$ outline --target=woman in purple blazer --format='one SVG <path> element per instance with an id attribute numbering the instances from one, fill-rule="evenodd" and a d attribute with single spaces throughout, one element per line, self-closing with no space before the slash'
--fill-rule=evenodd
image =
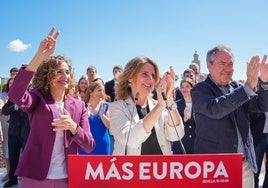
<path id="1" fill-rule="evenodd" d="M 68 188 L 68 169 L 67 160 L 68 154 L 77 154 L 80 148 L 87 152 L 91 152 L 96 145 L 89 129 L 88 115 L 83 102 L 72 97 L 75 88 L 74 79 L 71 66 L 67 59 L 62 56 L 49 56 L 54 52 L 57 38 L 59 34 L 53 27 L 47 37 L 41 42 L 38 50 L 31 62 L 27 65 L 21 68 L 10 90 L 9 95 L 10 100 L 17 104 L 20 108 L 28 113 L 31 128 L 27 143 L 23 152 L 15 174 L 22 177 L 21 188 L 30 187 L 47 188 Z M 28 88 L 32 79 L 31 88 Z"/>

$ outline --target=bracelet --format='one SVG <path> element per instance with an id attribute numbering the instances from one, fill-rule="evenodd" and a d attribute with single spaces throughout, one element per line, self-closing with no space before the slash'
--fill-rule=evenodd
<path id="1" fill-rule="evenodd" d="M 173 104 L 172 105 L 167 107 L 168 109 L 172 111 L 177 110 L 177 104 L 175 103 Z"/>
<path id="2" fill-rule="evenodd" d="M 259 84 L 262 89 L 266 91 L 268 90 L 268 82 L 265 82 L 260 79 L 260 76 L 259 79 Z"/>
<path id="3" fill-rule="evenodd" d="M 260 85 L 268 85 L 268 82 L 265 82 L 260 79 L 260 78 L 259 76 L 259 81 Z"/>

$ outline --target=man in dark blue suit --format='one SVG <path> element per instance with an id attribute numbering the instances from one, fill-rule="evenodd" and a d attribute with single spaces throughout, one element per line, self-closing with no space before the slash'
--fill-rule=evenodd
<path id="1" fill-rule="evenodd" d="M 123 67 L 119 65 L 115 65 L 113 68 L 113 74 L 114 78 L 113 79 L 106 82 L 105 85 L 105 93 L 110 96 L 111 100 L 112 103 L 115 99 L 116 100 L 115 92 L 114 87 L 117 81 L 119 76 L 121 75 L 123 71 Z M 114 139 L 112 135 L 110 133 L 111 147 L 111 151 L 112 153 L 114 149 L 113 147 L 114 143 Z"/>
<path id="2" fill-rule="evenodd" d="M 255 187 L 253 188 L 258 188 L 259 186 L 259 178 L 261 170 L 262 164 L 264 162 L 265 169 L 264 178 L 263 184 L 261 185 L 263 188 L 268 187 L 268 171 L 267 173 L 268 167 L 268 121 L 267 116 L 268 118 L 268 112 L 264 113 L 259 113 L 251 112 L 250 115 L 250 126 L 253 137 L 257 164 L 258 170 L 254 175 L 254 179 Z"/>
<path id="3" fill-rule="evenodd" d="M 266 63 L 267 55 L 264 56 L 261 63 L 259 56 L 253 56 L 247 66 L 247 79 L 245 83 L 232 82 L 234 56 L 230 48 L 223 46 L 217 46 L 208 51 L 207 56 L 207 66 L 209 73 L 205 81 L 196 84 L 191 91 L 196 127 L 196 135 L 194 153 L 243 153 L 243 188 L 252 188 L 254 185 L 254 179 L 253 172 L 257 171 L 256 159 L 254 149 L 252 135 L 250 131 L 249 111 L 262 112 L 268 111 L 268 64 Z M 258 86 L 258 92 L 255 92 Z"/>
<path id="4" fill-rule="evenodd" d="M 8 100 L 6 104 L 3 107 L 2 111 L 4 115 L 10 115 L 9 121 L 8 136 L 8 153 L 10 166 L 9 175 L 9 179 L 4 185 L 4 187 L 11 187 L 18 184 L 18 180 L 16 174 L 15 176 L 15 171 L 18 165 L 21 152 L 24 148 L 25 144 L 26 144 L 30 129 L 28 115 L 23 111 L 15 104 L 9 100 Z"/>
<path id="5" fill-rule="evenodd" d="M 111 100 L 112 103 L 115 99 L 115 93 L 114 88 L 116 81 L 117 83 L 118 78 L 121 74 L 123 72 L 123 68 L 121 66 L 117 65 L 116 64 L 113 68 L 113 74 L 114 78 L 113 79 L 106 82 L 105 85 L 105 93 L 110 96 Z"/>

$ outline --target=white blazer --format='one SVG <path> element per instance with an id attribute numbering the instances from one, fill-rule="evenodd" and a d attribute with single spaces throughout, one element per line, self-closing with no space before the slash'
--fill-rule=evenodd
<path id="1" fill-rule="evenodd" d="M 143 121 L 139 119 L 139 115 L 138 115 L 134 101 L 130 97 L 129 99 L 114 101 L 110 106 L 110 132 L 114 137 L 114 148 L 113 155 L 124 155 L 128 135 L 129 133 L 129 137 L 127 151 L 127 155 L 141 155 L 141 146 L 144 141 L 150 136 L 151 132 L 146 132 L 143 126 Z M 184 127 L 182 119 L 180 125 L 176 127 L 179 137 L 177 135 L 174 126 L 169 126 L 167 122 L 168 116 L 168 112 L 166 109 L 162 114 L 157 121 L 154 126 L 159 144 L 163 154 L 172 154 L 171 146 L 171 142 L 180 140 L 184 135 Z M 148 98 L 148 102 L 150 111 L 156 106 L 157 101 L 149 97 Z"/>

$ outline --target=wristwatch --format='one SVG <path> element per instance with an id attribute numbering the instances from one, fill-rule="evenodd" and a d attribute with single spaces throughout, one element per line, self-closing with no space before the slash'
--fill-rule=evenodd
<path id="1" fill-rule="evenodd" d="M 268 82 L 263 82 L 259 77 L 259 83 L 260 85 L 265 91 L 268 90 Z"/>
<path id="2" fill-rule="evenodd" d="M 172 105 L 167 108 L 172 111 L 177 110 L 177 105 L 178 104 L 174 103 Z"/>

